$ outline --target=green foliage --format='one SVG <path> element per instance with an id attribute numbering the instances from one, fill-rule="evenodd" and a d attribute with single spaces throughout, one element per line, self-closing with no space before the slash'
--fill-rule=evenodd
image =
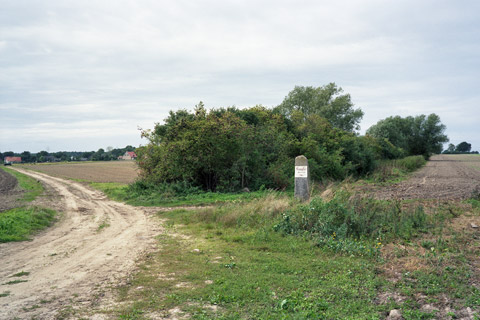
<path id="1" fill-rule="evenodd" d="M 465 142 L 462 142 L 456 146 L 456 151 L 461 152 L 470 152 L 471 150 L 471 144 L 468 143 L 464 141 Z"/>
<path id="2" fill-rule="evenodd" d="M 285 198 L 275 194 L 269 194 L 266 198 L 255 201 L 246 209 L 244 204 L 228 204 L 217 213 L 205 214 L 205 210 L 181 210 L 160 213 L 161 217 L 169 220 L 172 228 L 188 236 L 194 241 L 187 241 L 165 234 L 161 238 L 162 251 L 149 256 L 126 288 L 122 289 L 124 301 L 134 301 L 129 308 L 121 311 L 121 316 L 126 319 L 136 314 L 154 314 L 175 308 L 191 319 L 381 319 L 382 307 L 374 302 L 381 281 L 375 273 L 375 266 L 371 259 L 360 257 L 348 257 L 326 254 L 324 250 L 301 238 L 282 235 L 271 230 L 272 218 L 278 214 L 274 210 Z M 252 216 L 266 212 L 265 219 L 258 219 L 255 228 L 241 222 L 246 221 L 245 216 Z M 230 228 L 224 225 L 229 211 L 236 211 L 237 223 L 232 223 Z M 157 275 L 168 274 L 169 280 Z"/>
<path id="3" fill-rule="evenodd" d="M 409 155 L 422 155 L 427 158 L 431 155 L 437 153 L 441 153 L 443 147 L 443 143 L 448 142 L 448 138 L 444 133 L 446 126 L 441 123 L 437 114 L 430 114 L 429 116 L 421 115 L 414 117 L 401 118 L 400 116 L 390 117 L 380 121 L 375 125 L 371 127 L 367 130 L 367 134 L 371 135 L 381 141 L 386 139 L 396 147 L 404 150 Z"/>
<path id="4" fill-rule="evenodd" d="M 199 191 L 199 188 L 192 186 L 186 182 L 172 183 L 154 183 L 142 180 L 129 185 L 114 183 L 91 183 L 91 186 L 104 192 L 109 198 L 119 201 L 123 201 L 131 205 L 144 206 L 168 206 L 172 207 L 177 206 L 191 205 L 198 206 L 231 202 L 251 200 L 264 196 L 267 191 L 261 188 L 259 191 L 252 192 L 230 193 L 209 192 Z"/>
<path id="5" fill-rule="evenodd" d="M 56 213 L 55 211 L 48 209 L 36 207 L 31 207 L 25 208 L 17 208 L 0 213 L 0 242 L 28 240 L 30 235 L 35 232 L 51 225 L 55 219 Z"/>
<path id="6" fill-rule="evenodd" d="M 478 151 L 471 151 L 471 144 L 464 141 L 465 142 L 462 142 L 456 146 L 455 145 L 450 143 L 448 147 L 443 153 L 446 154 L 478 154 Z"/>
<path id="7" fill-rule="evenodd" d="M 248 113 L 232 109 L 212 110 L 208 115 L 201 103 L 196 109 L 194 115 L 183 110 L 176 113 L 171 112 L 170 117 L 166 119 L 164 125 L 157 124 L 153 132 L 144 131 L 143 136 L 149 138 L 150 144 L 138 149 L 139 165 L 142 170 L 142 178 L 156 183 L 167 182 L 187 181 L 206 190 L 214 191 L 218 190 L 225 191 L 239 190 L 247 186 L 257 189 L 262 185 L 273 186 L 269 168 L 283 169 L 281 152 L 285 150 L 288 139 L 283 121 L 279 115 L 274 115 L 263 107 L 250 108 Z M 281 188 L 286 179 L 281 176 L 277 179 L 275 187 Z M 238 115 L 240 115 L 259 125 L 250 125 Z"/>
<path id="8" fill-rule="evenodd" d="M 408 170 L 406 171 L 412 172 L 420 168 L 425 165 L 427 161 L 425 159 L 423 156 L 412 156 L 394 161 L 396 167 L 402 168 Z"/>
<path id="9" fill-rule="evenodd" d="M 342 179 L 349 175 L 361 176 L 370 172 L 375 168 L 376 161 L 382 157 L 382 146 L 372 137 L 359 137 L 352 133 L 336 128 L 326 119 L 316 113 L 304 114 L 299 110 L 294 110 L 289 117 L 261 106 L 240 110 L 233 107 L 229 108 L 214 109 L 207 112 L 201 102 L 193 112 L 182 110 L 171 112 L 163 124 L 156 124 L 155 129 L 142 131 L 142 137 L 147 138 L 150 143 L 137 149 L 138 163 L 141 170 L 141 179 L 148 184 L 178 183 L 183 182 L 206 191 L 217 191 L 228 192 L 240 190 L 246 187 L 255 191 L 263 186 L 267 188 L 284 190 L 290 187 L 293 181 L 293 166 L 295 157 L 302 154 L 308 157 L 313 180 Z"/>
<path id="10" fill-rule="evenodd" d="M 401 178 L 406 177 L 409 172 L 412 172 L 424 166 L 427 162 L 423 156 L 411 156 L 396 160 L 386 160 L 380 161 L 375 169 L 369 177 L 369 180 L 373 180 L 375 182 L 398 182 L 398 179 Z"/>
<path id="11" fill-rule="evenodd" d="M 342 130 L 349 132 L 359 129 L 359 123 L 363 116 L 361 109 L 354 109 L 350 94 L 342 94 L 342 88 L 337 87 L 335 83 L 330 83 L 322 87 L 310 87 L 297 86 L 288 94 L 280 105 L 275 109 L 279 112 L 289 118 L 297 111 L 301 112 L 306 117 L 315 114 L 320 116 L 329 121 L 331 125 Z"/>
<path id="12" fill-rule="evenodd" d="M 367 254 L 374 254 L 377 246 L 368 246 L 363 243 L 355 244 L 355 240 L 369 243 L 386 239 L 398 238 L 409 239 L 425 229 L 427 225 L 427 217 L 422 208 L 420 207 L 413 211 L 405 211 L 401 208 L 400 203 L 389 204 L 370 199 L 352 198 L 349 193 L 339 193 L 330 201 L 325 201 L 320 198 L 314 198 L 310 203 L 285 212 L 281 221 L 275 226 L 275 230 L 287 234 L 308 235 L 318 240 L 319 245 L 332 247 L 337 251 L 352 253 L 361 252 Z"/>
<path id="13" fill-rule="evenodd" d="M 438 144 L 443 141 L 440 136 L 444 129 L 436 115 L 412 117 L 405 119 L 398 117 L 386 119 L 370 129 L 371 135 L 359 136 L 354 133 L 363 114 L 360 109 L 355 110 L 348 94 L 341 94 L 342 90 L 332 83 L 322 87 L 296 87 L 277 108 L 271 109 L 259 106 L 240 110 L 234 107 L 207 110 L 201 101 L 192 112 L 185 110 L 171 111 L 162 124 L 157 123 L 153 130 L 142 130 L 142 136 L 150 142 L 146 145 L 136 149 L 141 178 L 146 184 L 183 183 L 208 191 L 232 192 L 244 189 L 257 190 L 263 186 L 270 189 L 283 190 L 291 188 L 293 180 L 293 164 L 296 156 L 303 155 L 309 159 L 311 178 L 315 181 L 341 179 L 352 175 L 357 177 L 367 175 L 375 169 L 380 159 L 399 159 L 409 153 L 426 155 L 437 150 Z M 418 140 L 430 147 L 424 150 Z"/>

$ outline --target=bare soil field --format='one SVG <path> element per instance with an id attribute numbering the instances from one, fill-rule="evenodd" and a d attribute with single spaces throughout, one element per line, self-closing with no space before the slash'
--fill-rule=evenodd
<path id="1" fill-rule="evenodd" d="M 115 161 L 99 162 L 75 162 L 63 163 L 18 165 L 15 167 L 22 167 L 27 169 L 45 173 L 53 176 L 71 179 L 87 180 L 93 182 L 114 182 L 128 184 L 134 182 L 138 175 L 136 163 L 133 161 Z"/>
<path id="2" fill-rule="evenodd" d="M 12 176 L 12 175 L 1 169 L 0 170 L 0 212 L 17 207 L 17 199 L 21 197 L 23 191 L 18 188 L 16 178 Z"/>
<path id="3" fill-rule="evenodd" d="M 374 191 L 375 197 L 382 199 L 428 199 L 451 200 L 461 200 L 469 198 L 474 194 L 480 192 L 480 155 L 438 155 L 432 157 L 425 167 L 416 172 L 407 180 L 397 184 L 381 188 Z"/>
<path id="4" fill-rule="evenodd" d="M 108 200 L 101 192 L 89 188 L 79 183 L 36 172 L 19 169 L 15 169 L 42 182 L 47 189 L 48 196 L 41 199 L 37 205 L 52 207 L 63 214 L 60 220 L 55 226 L 35 236 L 33 241 L 0 244 L 0 294 L 5 294 L 0 299 L 0 319 L 43 319 L 72 318 L 104 319 L 102 314 L 94 314 L 100 300 L 108 300 L 109 288 L 119 285 L 135 267 L 137 261 L 145 252 L 154 250 L 156 244 L 154 237 L 163 229 L 149 217 L 159 209 L 134 207 Z M 79 310 L 89 310 L 87 314 L 78 314 Z M 71 168 L 79 168 L 74 165 L 67 165 Z"/>

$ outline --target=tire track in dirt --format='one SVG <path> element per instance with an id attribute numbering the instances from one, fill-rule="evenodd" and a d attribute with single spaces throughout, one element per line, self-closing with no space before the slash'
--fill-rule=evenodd
<path id="1" fill-rule="evenodd" d="M 117 285 L 135 268 L 135 262 L 147 251 L 155 248 L 155 236 L 162 230 L 158 223 L 149 218 L 154 209 L 134 207 L 109 200 L 100 192 L 88 188 L 78 183 L 53 177 L 40 173 L 16 169 L 19 171 L 33 177 L 54 189 L 60 196 L 59 200 L 63 213 L 61 220 L 53 227 L 36 236 L 34 241 L 0 244 L 0 293 L 9 292 L 8 296 L 0 298 L 0 319 L 29 318 L 53 319 L 66 307 L 72 306 L 72 299 L 80 306 L 87 307 L 95 303 L 97 298 L 103 294 L 105 288 Z M 11 276 L 22 271 L 31 273 L 27 276 L 17 277 Z M 5 284 L 14 280 L 27 280 L 25 283 Z"/>
<path id="2" fill-rule="evenodd" d="M 457 156 L 447 155 L 438 155 L 432 157 L 425 167 L 416 172 L 407 180 L 391 186 L 383 187 L 379 190 L 373 191 L 376 198 L 384 200 L 389 199 L 398 199 L 402 200 L 409 199 L 429 199 L 452 200 L 462 200 L 471 197 L 474 192 L 480 191 L 480 171 L 471 167 L 464 161 L 458 160 Z M 480 156 L 476 161 L 480 161 Z"/>

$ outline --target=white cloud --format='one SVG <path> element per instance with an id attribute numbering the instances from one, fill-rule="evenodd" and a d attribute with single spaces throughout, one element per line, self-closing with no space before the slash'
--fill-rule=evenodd
<path id="1" fill-rule="evenodd" d="M 108 138 L 120 144 L 128 138 L 111 136 L 103 125 L 108 123 L 119 133 L 125 125 L 134 142 L 140 140 L 135 126 L 152 127 L 153 123 L 164 119 L 170 109 L 189 108 L 202 99 L 210 107 L 235 105 L 247 106 L 259 103 L 269 106 L 279 103 L 295 85 L 320 86 L 333 81 L 350 93 L 354 102 L 366 112 L 362 128 L 366 129 L 381 118 L 396 114 L 405 115 L 437 112 L 453 134 L 464 131 L 460 124 L 476 129 L 478 97 L 477 93 L 480 43 L 479 16 L 480 3 L 469 1 L 459 3 L 429 0 L 396 2 L 375 0 L 326 2 L 322 1 L 178 1 L 128 0 L 111 2 L 97 1 L 39 1 L 19 0 L 5 3 L 0 14 L 0 106 L 8 128 L 27 128 L 21 137 L 11 135 L 7 141 L 5 127 L 0 130 L 0 150 L 8 149 L 43 148 L 46 140 L 54 150 L 56 142 L 66 146 L 71 138 L 72 149 L 82 146 L 97 150 Z M 45 139 L 36 145 L 27 141 L 39 138 Z M 83 141 L 68 132 L 74 132 L 84 137 Z"/>

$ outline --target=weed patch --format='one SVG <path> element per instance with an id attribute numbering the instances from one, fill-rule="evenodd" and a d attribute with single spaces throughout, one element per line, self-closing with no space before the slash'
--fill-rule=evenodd
<path id="1" fill-rule="evenodd" d="M 91 183 L 91 186 L 102 191 L 111 199 L 124 202 L 131 205 L 140 206 L 197 206 L 224 203 L 239 201 L 248 201 L 262 197 L 270 191 L 263 190 L 254 192 L 234 193 L 202 192 L 198 188 L 190 187 L 181 187 L 182 183 L 172 184 L 162 184 L 156 185 L 139 182 L 130 185 L 126 185 L 117 183 Z"/>
<path id="2" fill-rule="evenodd" d="M 53 210 L 36 207 L 23 207 L 9 210 L 1 213 L 0 216 L 0 242 L 19 241 L 28 240 L 30 235 L 37 231 L 49 226 L 54 222 L 57 213 Z"/>
<path id="3" fill-rule="evenodd" d="M 16 284 L 24 282 L 26 282 L 29 280 L 25 280 L 18 279 L 14 280 L 4 283 L 4 285 L 9 285 Z"/>
<path id="4" fill-rule="evenodd" d="M 26 202 L 30 202 L 34 200 L 43 193 L 44 189 L 41 183 L 33 178 L 8 168 L 2 168 L 5 170 L 16 178 L 20 187 L 26 191 L 23 196 L 22 201 Z"/>
<path id="5" fill-rule="evenodd" d="M 410 156 L 402 159 L 392 160 L 386 160 L 379 162 L 373 173 L 369 175 L 368 181 L 374 182 L 387 183 L 394 183 L 398 182 L 407 177 L 407 174 L 416 170 L 424 166 L 427 162 L 423 156 Z"/>
<path id="6" fill-rule="evenodd" d="M 371 259 L 335 256 L 328 254 L 308 241 L 294 236 L 283 236 L 269 228 L 254 229 L 245 225 L 226 227 L 216 223 L 210 229 L 197 216 L 201 212 L 184 211 L 167 214 L 174 224 L 195 241 L 166 235 L 161 237 L 162 251 L 151 255 L 141 267 L 142 271 L 133 278 L 130 286 L 123 288 L 123 299 L 136 302 L 128 308 L 118 312 L 121 319 L 135 319 L 150 313 L 158 313 L 168 316 L 168 311 L 177 308 L 194 319 L 237 319 L 241 318 L 258 319 L 311 319 L 315 318 L 336 319 L 350 315 L 351 319 L 379 319 L 384 307 L 373 304 L 377 288 L 382 284 L 375 273 L 375 266 Z"/>
<path id="7" fill-rule="evenodd" d="M 29 272 L 22 271 L 20 272 L 15 274 L 9 277 L 18 277 L 27 276 L 31 273 Z"/>
<path id="8" fill-rule="evenodd" d="M 393 203 L 380 202 L 372 199 L 352 198 L 349 193 L 339 193 L 330 201 L 325 201 L 319 197 L 315 198 L 308 204 L 299 206 L 284 213 L 281 221 L 274 226 L 274 230 L 287 234 L 307 236 L 315 240 L 319 246 L 338 252 L 371 256 L 379 256 L 379 249 L 383 242 L 398 238 L 408 240 L 425 231 L 428 224 L 426 215 L 421 207 L 411 211 L 404 211 L 399 202 Z"/>

